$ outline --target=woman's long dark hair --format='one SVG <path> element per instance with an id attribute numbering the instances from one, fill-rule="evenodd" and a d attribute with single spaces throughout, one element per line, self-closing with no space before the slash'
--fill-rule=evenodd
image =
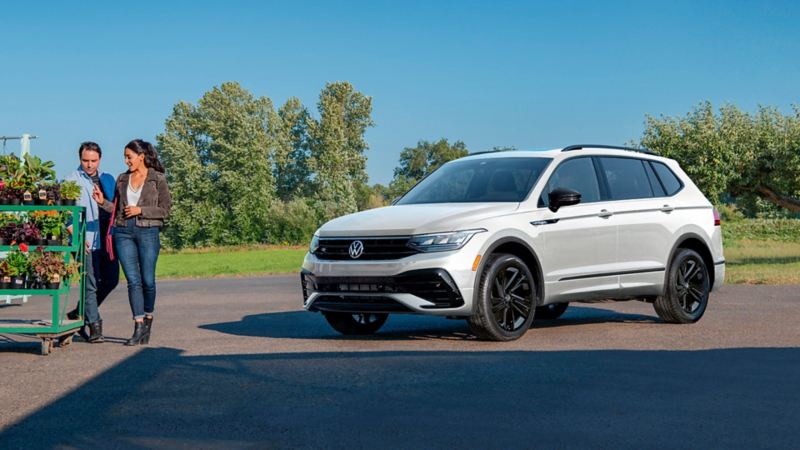
<path id="1" fill-rule="evenodd" d="M 134 139 L 125 146 L 126 149 L 130 149 L 138 155 L 144 154 L 144 163 L 147 168 L 151 168 L 161 173 L 165 172 L 164 168 L 159 160 L 155 148 L 152 144 L 141 139 Z"/>

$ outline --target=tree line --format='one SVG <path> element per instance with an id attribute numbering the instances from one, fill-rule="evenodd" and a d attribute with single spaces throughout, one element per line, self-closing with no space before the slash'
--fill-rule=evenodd
<path id="1" fill-rule="evenodd" d="M 346 82 L 327 83 L 321 92 L 314 112 L 295 97 L 276 108 L 269 97 L 256 97 L 233 81 L 208 90 L 196 104 L 177 102 L 157 140 L 173 196 L 173 211 L 164 235 L 167 245 L 174 248 L 264 243 L 275 244 L 304 244 L 321 223 L 344 214 L 387 205 L 445 162 L 470 154 L 464 142 L 443 139 L 433 142 L 422 140 L 402 150 L 390 185 L 369 185 L 366 167 L 368 144 L 364 136 L 372 122 L 372 99 Z M 800 110 L 786 117 L 773 108 L 761 108 L 753 116 L 728 105 L 715 112 L 709 103 L 703 103 L 685 117 L 647 117 L 643 135 L 638 144 L 663 155 L 677 159 L 707 195 L 717 204 L 735 197 L 747 213 L 800 211 Z"/>

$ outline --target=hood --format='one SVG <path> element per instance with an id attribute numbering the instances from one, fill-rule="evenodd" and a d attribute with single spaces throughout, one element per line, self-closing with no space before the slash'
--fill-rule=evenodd
<path id="1" fill-rule="evenodd" d="M 455 231 L 480 227 L 481 220 L 513 212 L 518 209 L 519 203 L 465 203 L 461 204 L 434 204 L 396 205 L 364 211 L 340 217 L 326 223 L 318 231 L 319 237 L 378 236 L 400 236 Z"/>

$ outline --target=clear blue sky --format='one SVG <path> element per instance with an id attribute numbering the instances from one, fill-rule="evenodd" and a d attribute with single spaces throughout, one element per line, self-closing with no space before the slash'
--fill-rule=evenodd
<path id="1" fill-rule="evenodd" d="M 42 137 L 31 145 L 34 153 L 55 161 L 61 178 L 77 165 L 77 145 L 83 140 L 96 140 L 104 149 L 103 169 L 116 173 L 121 172 L 123 144 L 135 137 L 153 141 L 177 100 L 196 102 L 206 90 L 225 81 L 237 81 L 257 96 L 268 96 L 278 105 L 295 95 L 314 111 L 319 91 L 327 81 L 346 80 L 372 98 L 375 127 L 367 132 L 370 182 L 388 183 L 402 147 L 412 146 L 420 139 L 463 140 L 473 152 L 496 146 L 549 148 L 576 143 L 622 144 L 640 136 L 645 114 L 683 115 L 701 101 L 710 100 L 717 106 L 729 102 L 751 112 L 760 104 L 776 106 L 788 113 L 800 99 L 800 2 L 679 1 L 439 2 L 204 2 L 200 1 L 136 2 L 28 2 L 0 3 L 0 135 L 35 134 Z M 6 150 L 19 152 L 15 141 Z"/>

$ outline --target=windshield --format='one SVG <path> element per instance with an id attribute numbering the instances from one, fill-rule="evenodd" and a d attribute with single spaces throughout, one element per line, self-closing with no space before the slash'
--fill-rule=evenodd
<path id="1" fill-rule="evenodd" d="M 492 158 L 466 159 L 445 164 L 420 182 L 395 204 L 401 205 L 429 203 L 501 202 L 520 202 L 525 199 L 531 189 L 551 160 L 550 158 L 530 157 L 509 157 L 507 158 Z"/>

